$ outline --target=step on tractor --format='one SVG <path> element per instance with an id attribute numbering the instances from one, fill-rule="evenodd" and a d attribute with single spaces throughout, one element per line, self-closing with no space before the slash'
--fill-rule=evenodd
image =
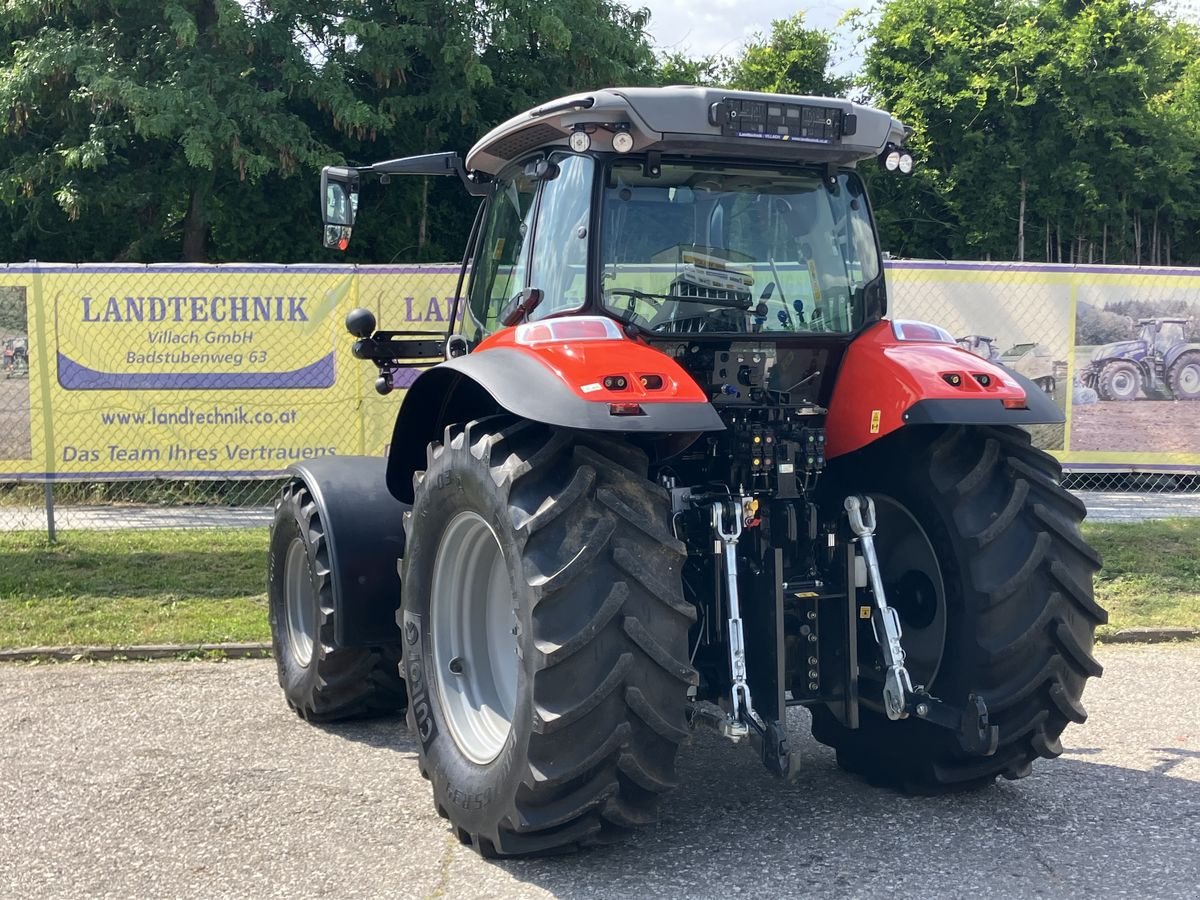
<path id="1" fill-rule="evenodd" d="M 1084 385 L 1095 390 L 1101 400 L 1135 400 L 1142 396 L 1154 399 L 1200 400 L 1200 343 L 1188 341 L 1184 331 L 1190 320 L 1181 318 L 1144 318 L 1138 320 L 1140 331 L 1137 340 L 1115 342 L 1097 347 L 1091 362 L 1082 373 Z"/>
<path id="2" fill-rule="evenodd" d="M 366 177 L 451 175 L 482 202 L 467 245 L 450 334 L 382 331 L 368 309 L 348 314 L 354 355 L 378 367 L 377 390 L 406 386 L 386 458 L 332 457 L 296 464 L 278 502 L 269 550 L 270 613 L 279 678 L 289 705 L 310 722 L 404 708 L 436 809 L 460 840 L 486 856 L 538 855 L 608 842 L 655 820 L 659 798 L 680 783 L 676 754 L 697 728 L 743 743 L 778 777 L 795 777 L 802 765 L 787 727 L 789 706 L 807 707 L 816 740 L 834 749 L 839 765 L 874 782 L 917 793 L 961 790 L 1028 775 L 1035 759 L 1060 755 L 1063 728 L 1084 719 L 1083 684 L 1102 670 L 1092 653 L 1094 628 L 1107 617 L 1092 597 L 1098 556 L 1079 535 L 1084 505 L 1061 488 L 1057 461 L 1032 446 L 1023 425 L 1063 422 L 1061 412 L 1026 378 L 965 352 L 940 326 L 885 318 L 887 299 L 875 222 L 857 165 L 869 162 L 901 177 L 913 168 L 904 126 L 888 113 L 842 100 L 691 88 L 605 89 L 552 101 L 497 126 L 466 154 L 443 153 L 323 171 L 322 205 L 326 246 L 346 247 Z"/>

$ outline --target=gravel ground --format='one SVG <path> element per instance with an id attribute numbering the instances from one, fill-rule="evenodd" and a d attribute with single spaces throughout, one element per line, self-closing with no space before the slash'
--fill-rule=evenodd
<path id="1" fill-rule="evenodd" d="M 492 864 L 459 845 L 431 808 L 428 789 L 416 770 L 414 745 L 401 720 L 320 728 L 300 722 L 283 706 L 271 662 L 20 665 L 0 666 L 0 896 L 341 897 L 651 897 L 803 896 L 1006 897 L 1053 896 L 1195 898 L 1200 884 L 1200 705 L 1182 698 L 1200 679 L 1200 645 L 1101 648 L 1106 677 L 1089 688 L 1090 721 L 1066 733 L 1064 757 L 1037 765 L 1033 777 L 964 796 L 914 800 L 873 789 L 837 770 L 831 753 L 808 739 L 805 713 L 794 711 L 791 723 L 806 764 L 794 785 L 768 777 L 747 748 L 700 736 L 680 756 L 685 785 L 665 800 L 662 823 L 629 843 L 570 857 Z"/>

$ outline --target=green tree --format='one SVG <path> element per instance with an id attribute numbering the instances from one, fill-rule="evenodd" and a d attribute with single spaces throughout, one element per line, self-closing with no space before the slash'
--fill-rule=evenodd
<path id="1" fill-rule="evenodd" d="M 830 71 L 831 37 L 826 31 L 805 28 L 803 12 L 789 18 L 773 20 L 769 36 L 757 35 L 746 44 L 740 57 L 728 62 L 723 80 L 730 88 L 798 95 L 842 96 L 852 87 L 852 79 L 834 76 Z"/>
<path id="2" fill-rule="evenodd" d="M 681 85 L 714 86 L 722 83 L 723 70 L 726 63 L 718 56 L 707 56 L 692 58 L 681 52 L 662 54 L 658 61 L 655 81 L 662 85 Z"/>
<path id="3" fill-rule="evenodd" d="M 11 0 L 0 8 L 0 247 L 6 258 L 109 259 L 272 259 L 282 261 L 332 257 L 316 243 L 316 169 L 344 159 L 357 163 L 443 149 L 464 150 L 489 128 L 527 107 L 570 91 L 653 81 L 654 59 L 643 32 L 648 13 L 630 10 L 614 0 L 412 0 L 401 5 L 383 0 L 174 0 L 163 5 L 137 0 Z M 458 255 L 475 204 L 447 180 L 397 179 L 390 190 L 364 193 L 366 209 L 351 260 L 444 259 Z"/>
<path id="4" fill-rule="evenodd" d="M 1179 262 L 1178 242 L 1172 258 L 1170 236 L 1195 232 L 1183 220 L 1195 214 L 1194 146 L 1195 96 L 1185 89 L 1199 47 L 1193 30 L 1172 22 L 1154 3 L 1104 0 L 892 0 L 869 30 L 873 40 L 862 79 L 873 102 L 890 109 L 916 130 L 911 142 L 921 163 L 913 179 L 877 190 L 887 240 L 912 255 L 1033 259 L 1063 262 Z M 914 227 L 930 219 L 940 227 Z"/>
<path id="5" fill-rule="evenodd" d="M 164 4 L 106 0 L 14 0 L 3 7 L 4 32 L 15 37 L 3 61 L 5 76 L 0 82 L 0 109 L 7 111 L 5 146 L 15 151 L 4 171 L 1 198 L 30 200 L 46 215 L 46 199 L 51 196 L 68 223 L 79 221 L 87 209 L 99 212 L 100 227 L 119 233 L 124 246 L 98 241 L 117 257 L 141 258 L 163 254 L 161 234 L 175 234 L 183 260 L 206 260 L 213 196 L 231 184 L 253 183 L 269 175 L 288 176 L 334 157 L 300 112 L 306 103 L 328 111 L 339 131 L 363 135 L 379 128 L 386 120 L 341 83 L 321 78 L 293 38 L 298 23 L 286 8 L 245 6 L 231 0 L 173 0 Z"/>

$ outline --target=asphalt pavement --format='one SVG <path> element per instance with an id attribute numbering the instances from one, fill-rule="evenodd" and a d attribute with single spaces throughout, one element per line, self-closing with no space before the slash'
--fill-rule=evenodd
<path id="1" fill-rule="evenodd" d="M 875 789 L 837 770 L 832 753 L 807 738 L 807 714 L 795 709 L 789 722 L 805 763 L 794 785 L 768 776 L 747 747 L 699 735 L 680 754 L 684 785 L 664 801 L 661 823 L 626 843 L 578 855 L 538 860 L 488 862 L 460 845 L 432 809 L 427 783 L 417 773 L 414 743 L 400 719 L 321 728 L 302 723 L 284 706 L 270 661 L 4 665 L 0 674 L 0 897 L 576 897 L 638 899 L 650 897 L 1118 897 L 1195 898 L 1200 890 L 1200 706 L 1191 692 L 1200 681 L 1200 644 L 1100 648 L 1107 674 L 1084 695 L 1091 718 L 1065 734 L 1063 758 L 1035 765 L 1033 777 L 963 796 L 914 799 Z"/>

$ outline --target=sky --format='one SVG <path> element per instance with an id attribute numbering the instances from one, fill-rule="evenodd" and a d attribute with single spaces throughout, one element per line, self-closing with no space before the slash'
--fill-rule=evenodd
<path id="1" fill-rule="evenodd" d="M 832 0 L 809 9 L 791 0 L 622 0 L 626 5 L 634 8 L 644 6 L 651 10 L 652 17 L 647 29 L 657 49 L 667 52 L 682 52 L 694 57 L 713 55 L 736 55 L 747 40 L 757 32 L 768 34 L 772 20 L 788 17 L 803 9 L 806 26 L 836 33 L 832 67 L 838 75 L 854 74 L 862 61 L 862 51 L 846 27 L 837 28 L 837 23 L 846 11 L 853 8 L 868 8 L 874 4 L 857 0 Z M 1181 18 L 1200 24 L 1200 0 L 1166 0 Z"/>
<path id="2" fill-rule="evenodd" d="M 790 17 L 803 9 L 807 27 L 834 31 L 841 16 L 849 9 L 866 5 L 849 0 L 835 0 L 810 9 L 797 5 L 795 0 L 622 0 L 630 7 L 647 6 L 653 15 L 647 29 L 656 48 L 669 52 L 679 51 L 694 57 L 713 55 L 736 55 L 743 45 L 758 32 L 768 35 L 772 20 Z M 842 28 L 835 63 L 839 72 L 853 70 L 857 57 L 847 30 Z"/>

